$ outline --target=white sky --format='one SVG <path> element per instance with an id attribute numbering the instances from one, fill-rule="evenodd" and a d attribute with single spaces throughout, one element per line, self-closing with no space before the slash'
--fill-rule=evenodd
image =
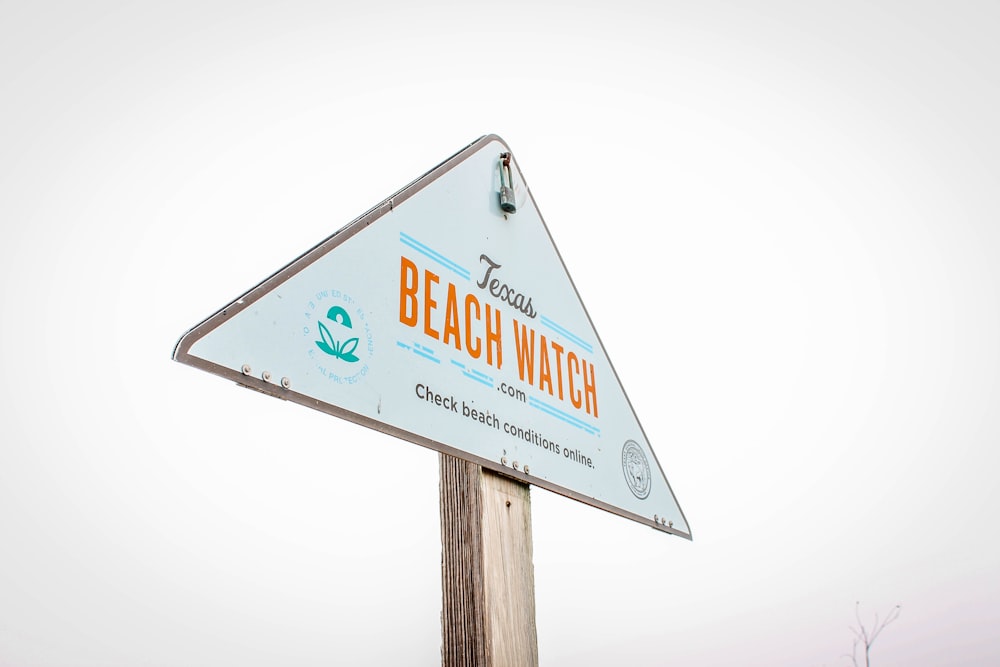
<path id="1" fill-rule="evenodd" d="M 1000 665 L 996 470 L 1000 461 L 1000 238 L 996 186 L 1000 170 L 1000 51 L 995 36 L 1000 10 L 990 3 L 843 2 L 555 3 L 316 4 L 312 2 L 30 3 L 0 5 L 0 366 L 6 379 L 0 415 L 0 666 L 439 665 L 440 561 L 436 453 L 252 391 L 169 359 L 181 333 L 473 139 L 494 132 L 508 142 L 694 533 L 690 543 L 537 488 L 532 495 L 539 650 L 543 665 L 848 665 L 855 600 L 868 618 L 901 603 L 902 615 L 874 645 L 873 665 Z"/>

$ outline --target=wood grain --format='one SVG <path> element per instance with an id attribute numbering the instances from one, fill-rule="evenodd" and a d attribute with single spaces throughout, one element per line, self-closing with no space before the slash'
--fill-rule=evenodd
<path id="1" fill-rule="evenodd" d="M 529 485 L 448 455 L 440 453 L 440 495 L 442 550 L 442 664 L 446 667 L 475 667 L 538 666 L 533 573 Z"/>

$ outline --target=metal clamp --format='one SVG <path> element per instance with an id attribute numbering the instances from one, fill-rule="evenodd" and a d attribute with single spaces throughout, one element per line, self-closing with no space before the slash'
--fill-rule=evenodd
<path id="1" fill-rule="evenodd" d="M 506 213 L 512 214 L 516 213 L 516 200 L 513 186 L 512 171 L 510 166 L 511 156 L 510 152 L 505 152 L 500 155 L 501 161 L 500 169 L 501 177 L 500 193 L 499 194 L 501 209 Z"/>

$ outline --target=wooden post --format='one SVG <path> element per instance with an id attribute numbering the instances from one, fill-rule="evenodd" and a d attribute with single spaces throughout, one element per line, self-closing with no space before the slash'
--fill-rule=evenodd
<path id="1" fill-rule="evenodd" d="M 533 573 L 529 485 L 443 453 L 440 457 L 440 505 L 441 511 L 443 608 L 442 615 L 442 667 L 533 667 L 538 665 Z"/>

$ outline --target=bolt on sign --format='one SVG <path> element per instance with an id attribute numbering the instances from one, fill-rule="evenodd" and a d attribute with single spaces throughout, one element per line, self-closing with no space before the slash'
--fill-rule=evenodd
<path id="1" fill-rule="evenodd" d="M 492 134 L 480 138 L 346 226 L 183 335 L 174 350 L 174 359 L 258 390 L 466 460 L 689 540 L 691 532 L 506 143 Z"/>

